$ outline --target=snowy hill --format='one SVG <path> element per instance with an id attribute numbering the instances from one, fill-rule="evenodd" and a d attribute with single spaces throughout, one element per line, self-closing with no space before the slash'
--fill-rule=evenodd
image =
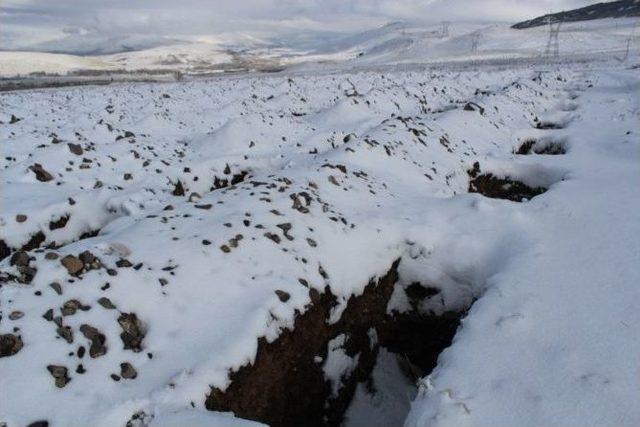
<path id="1" fill-rule="evenodd" d="M 581 8 L 542 16 L 515 24 L 511 27 L 517 29 L 523 29 L 546 25 L 550 22 L 559 22 L 563 23 L 611 18 L 617 18 L 636 17 L 640 16 L 640 1 L 636 0 L 620 0 L 600 3 Z"/>
<path id="2" fill-rule="evenodd" d="M 516 31 L 505 24 L 474 24 L 452 23 L 445 33 L 441 25 L 397 22 L 379 28 L 350 35 L 319 37 L 313 41 L 303 37 L 287 39 L 272 36 L 262 37 L 241 33 L 198 38 L 197 40 L 167 41 L 161 46 L 106 55 L 86 56 L 32 52 L 0 52 L 0 76 L 27 75 L 32 72 L 65 73 L 79 70 L 178 71 L 188 74 L 204 74 L 227 71 L 273 70 L 288 66 L 311 65 L 319 63 L 350 67 L 400 63 L 436 63 L 450 61 L 484 60 L 537 57 L 544 53 L 548 37 L 546 28 L 540 27 Z M 573 56 L 620 52 L 625 49 L 627 41 L 631 40 L 631 47 L 637 49 L 640 44 L 640 31 L 636 30 L 637 18 L 623 18 L 571 23 L 564 26 L 560 38 L 561 51 L 563 55 Z"/>

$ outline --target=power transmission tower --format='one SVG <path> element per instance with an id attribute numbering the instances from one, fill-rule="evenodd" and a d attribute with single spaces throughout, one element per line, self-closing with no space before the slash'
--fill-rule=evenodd
<path id="1" fill-rule="evenodd" d="M 480 33 L 473 33 L 471 43 L 472 41 L 471 48 L 471 52 L 473 53 L 477 53 L 480 41 Z"/>
<path id="2" fill-rule="evenodd" d="M 549 25 L 549 37 L 546 48 L 545 52 L 545 56 L 552 56 L 555 58 L 559 58 L 559 37 L 560 29 L 562 22 L 553 22 L 552 18 L 548 16 L 547 20 Z"/>
<path id="3" fill-rule="evenodd" d="M 441 38 L 444 38 L 449 36 L 449 30 L 450 22 L 448 21 L 442 21 L 441 24 Z"/>
<path id="4" fill-rule="evenodd" d="M 632 39 L 634 38 L 636 29 L 640 21 L 635 23 L 629 36 L 626 41 L 626 47 L 624 57 L 620 58 L 616 56 L 614 58 L 620 62 L 626 62 L 629 56 L 631 44 Z"/>

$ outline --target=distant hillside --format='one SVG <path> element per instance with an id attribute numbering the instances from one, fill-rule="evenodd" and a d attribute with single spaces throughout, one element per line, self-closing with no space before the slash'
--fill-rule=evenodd
<path id="1" fill-rule="evenodd" d="M 524 29 L 548 24 L 549 17 L 553 22 L 570 22 L 591 20 L 609 18 L 616 18 L 640 16 L 640 0 L 621 0 L 610 2 L 593 4 L 589 6 L 572 10 L 542 16 L 515 24 L 511 28 L 518 29 Z"/>

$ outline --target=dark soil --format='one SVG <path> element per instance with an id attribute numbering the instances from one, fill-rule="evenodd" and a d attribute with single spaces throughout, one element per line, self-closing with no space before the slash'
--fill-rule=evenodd
<path id="1" fill-rule="evenodd" d="M 566 154 L 566 150 L 565 145 L 561 142 L 554 141 L 548 142 L 540 142 L 534 139 L 528 139 L 523 142 L 516 152 L 516 154 L 521 155 L 535 154 L 544 155 L 561 155 Z"/>
<path id="2" fill-rule="evenodd" d="M 525 200 L 529 200 L 547 191 L 547 188 L 541 187 L 531 187 L 521 182 L 508 177 L 499 177 L 495 176 L 491 173 L 481 173 L 480 166 L 477 161 L 468 172 L 470 178 L 468 190 L 471 193 L 480 193 L 486 197 L 509 200 L 517 202 L 521 202 Z"/>
<path id="3" fill-rule="evenodd" d="M 400 354 L 416 366 L 420 376 L 428 373 L 435 365 L 439 353 L 450 344 L 462 313 L 452 313 L 439 317 L 413 313 L 391 316 L 387 314 L 387 306 L 398 277 L 397 270 L 400 260 L 396 260 L 385 276 L 376 281 L 370 281 L 362 295 L 350 298 L 340 320 L 333 324 L 326 323 L 337 299 L 327 286 L 322 294 L 312 289 L 310 293 L 311 303 L 305 312 L 297 316 L 293 330 L 283 331 L 279 338 L 270 344 L 263 338 L 259 339 L 256 361 L 230 374 L 231 383 L 225 391 L 213 387 L 206 399 L 206 407 L 210 410 L 234 412 L 237 416 L 266 423 L 274 427 L 285 426 L 339 426 L 353 397 L 357 384 L 368 381 L 375 364 L 380 345 Z M 331 395 L 331 384 L 324 377 L 322 366 L 327 356 L 328 342 L 342 334 L 346 335 L 344 350 L 350 356 L 358 355 L 358 364 L 348 378 L 343 378 L 337 397 Z M 412 298 L 424 299 L 438 292 L 429 287 L 422 293 L 418 283 Z M 378 339 L 371 339 L 373 329 Z"/>

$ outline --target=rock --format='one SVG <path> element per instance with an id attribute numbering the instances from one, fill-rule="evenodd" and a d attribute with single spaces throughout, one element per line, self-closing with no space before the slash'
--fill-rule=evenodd
<path id="1" fill-rule="evenodd" d="M 96 328 L 86 324 L 80 325 L 80 330 L 85 337 L 91 341 L 91 345 L 89 349 L 89 353 L 91 358 L 96 358 L 101 356 L 107 353 L 107 348 L 105 344 L 106 338 L 104 334 L 103 334 Z"/>
<path id="2" fill-rule="evenodd" d="M 50 173 L 43 168 L 41 164 L 36 163 L 28 168 L 35 174 L 38 181 L 45 182 L 52 181 L 53 177 Z"/>
<path id="3" fill-rule="evenodd" d="M 126 138 L 135 137 L 135 134 L 133 132 L 129 131 L 125 131 L 124 133 L 124 137 Z"/>
<path id="4" fill-rule="evenodd" d="M 123 178 L 125 180 L 131 180 L 133 179 L 133 175 L 130 173 L 124 173 Z"/>
<path id="5" fill-rule="evenodd" d="M 133 265 L 129 260 L 125 259 L 121 259 L 117 261 L 116 262 L 116 266 L 120 268 L 128 268 L 133 266 Z"/>
<path id="6" fill-rule="evenodd" d="M 121 371 L 120 376 L 125 379 L 135 379 L 137 376 L 137 372 L 135 368 L 129 363 L 125 362 L 120 364 Z"/>
<path id="7" fill-rule="evenodd" d="M 63 388 L 67 383 L 72 380 L 68 377 L 68 371 L 66 367 L 57 365 L 48 365 L 47 368 L 55 380 L 55 385 L 60 388 Z"/>
<path id="8" fill-rule="evenodd" d="M 54 316 L 53 315 L 53 309 L 48 309 L 42 317 L 46 320 L 48 321 L 52 321 Z"/>
<path id="9" fill-rule="evenodd" d="M 38 420 L 27 425 L 27 427 L 49 427 L 49 425 L 48 421 L 44 420 Z"/>
<path id="10" fill-rule="evenodd" d="M 9 319 L 12 320 L 17 320 L 23 317 L 24 317 L 24 312 L 16 310 L 16 311 L 11 312 L 9 315 Z"/>
<path id="11" fill-rule="evenodd" d="M 466 103 L 463 109 L 465 111 L 480 111 L 478 112 L 482 115 L 484 115 L 484 108 L 477 104 L 478 103 L 471 102 L 467 102 L 469 103 Z"/>
<path id="12" fill-rule="evenodd" d="M 109 298 L 105 297 L 101 297 L 98 301 L 98 302 L 103 308 L 108 309 L 116 309 L 116 307 Z"/>
<path id="13" fill-rule="evenodd" d="M 72 343 L 73 341 L 73 332 L 71 328 L 72 327 L 67 326 L 57 327 L 56 331 L 58 335 L 67 341 L 67 343 Z"/>
<path id="14" fill-rule="evenodd" d="M 23 119 L 17 117 L 13 114 L 12 113 L 9 124 L 13 124 L 18 122 Z"/>
<path id="15" fill-rule="evenodd" d="M 82 261 L 76 257 L 72 255 L 68 255 L 61 259 L 61 264 L 65 267 L 70 275 L 75 275 L 82 271 L 84 265 Z"/>
<path id="16" fill-rule="evenodd" d="M 275 290 L 275 292 L 281 302 L 287 302 L 290 298 L 290 294 L 284 291 L 280 290 Z"/>
<path id="17" fill-rule="evenodd" d="M 70 300 L 66 301 L 61 308 L 61 312 L 63 316 L 69 316 L 74 315 L 77 311 L 79 309 L 83 307 L 79 300 L 73 299 Z"/>
<path id="18" fill-rule="evenodd" d="M 57 253 L 53 252 L 47 252 L 45 255 L 45 259 L 50 260 L 54 260 L 59 258 L 59 256 Z"/>
<path id="19" fill-rule="evenodd" d="M 30 258 L 28 254 L 24 251 L 21 250 L 16 252 L 11 256 L 10 261 L 10 265 L 23 266 L 28 266 L 30 261 Z"/>
<path id="20" fill-rule="evenodd" d="M 175 196 L 183 196 L 185 195 L 185 191 L 183 186 L 180 180 L 178 180 L 176 184 L 172 193 Z"/>
<path id="21" fill-rule="evenodd" d="M 225 253 L 228 253 L 232 250 L 226 245 L 221 245 L 219 249 Z"/>
<path id="22" fill-rule="evenodd" d="M 289 241 L 294 240 L 294 237 L 288 234 L 292 227 L 291 223 L 284 223 L 280 224 L 277 224 L 277 227 L 281 229 L 283 233 L 283 234 Z"/>
<path id="23" fill-rule="evenodd" d="M 70 152 L 74 154 L 79 156 L 83 154 L 83 149 L 81 145 L 80 144 L 68 143 L 68 147 Z"/>
<path id="24" fill-rule="evenodd" d="M 89 251 L 87 250 L 86 250 L 81 253 L 80 253 L 78 257 L 82 262 L 85 266 L 90 266 L 93 262 L 97 260 L 96 256 Z"/>
<path id="25" fill-rule="evenodd" d="M 195 208 L 206 210 L 207 210 L 211 209 L 212 205 L 213 204 L 198 204 L 200 205 L 195 205 Z"/>
<path id="26" fill-rule="evenodd" d="M 123 331 L 120 335 L 121 339 L 124 344 L 124 349 L 130 349 L 137 353 L 142 350 L 141 345 L 145 335 L 143 326 L 135 313 L 123 313 L 118 317 L 118 322 L 123 330 Z"/>
<path id="27" fill-rule="evenodd" d="M 196 192 L 192 192 L 189 197 L 188 200 L 190 202 L 196 202 L 201 199 L 201 198 L 200 194 Z"/>
<path id="28" fill-rule="evenodd" d="M 25 222 L 27 219 L 27 215 L 21 214 L 17 214 L 15 218 L 16 222 L 21 223 Z"/>
<path id="29" fill-rule="evenodd" d="M 59 295 L 62 295 L 62 289 L 61 285 L 57 282 L 53 282 L 48 285 Z"/>
<path id="30" fill-rule="evenodd" d="M 279 244 L 281 240 L 279 236 L 275 234 L 270 232 L 266 232 L 265 234 L 264 232 L 264 236 L 271 240 L 277 244 Z"/>
<path id="31" fill-rule="evenodd" d="M 2 334 L 0 337 L 0 357 L 6 357 L 14 355 L 22 349 L 23 345 L 22 341 L 21 336 L 12 334 Z"/>
<path id="32" fill-rule="evenodd" d="M 115 374 L 111 374 L 110 376 L 113 380 L 117 382 L 118 381 L 120 381 L 121 377 Z"/>

